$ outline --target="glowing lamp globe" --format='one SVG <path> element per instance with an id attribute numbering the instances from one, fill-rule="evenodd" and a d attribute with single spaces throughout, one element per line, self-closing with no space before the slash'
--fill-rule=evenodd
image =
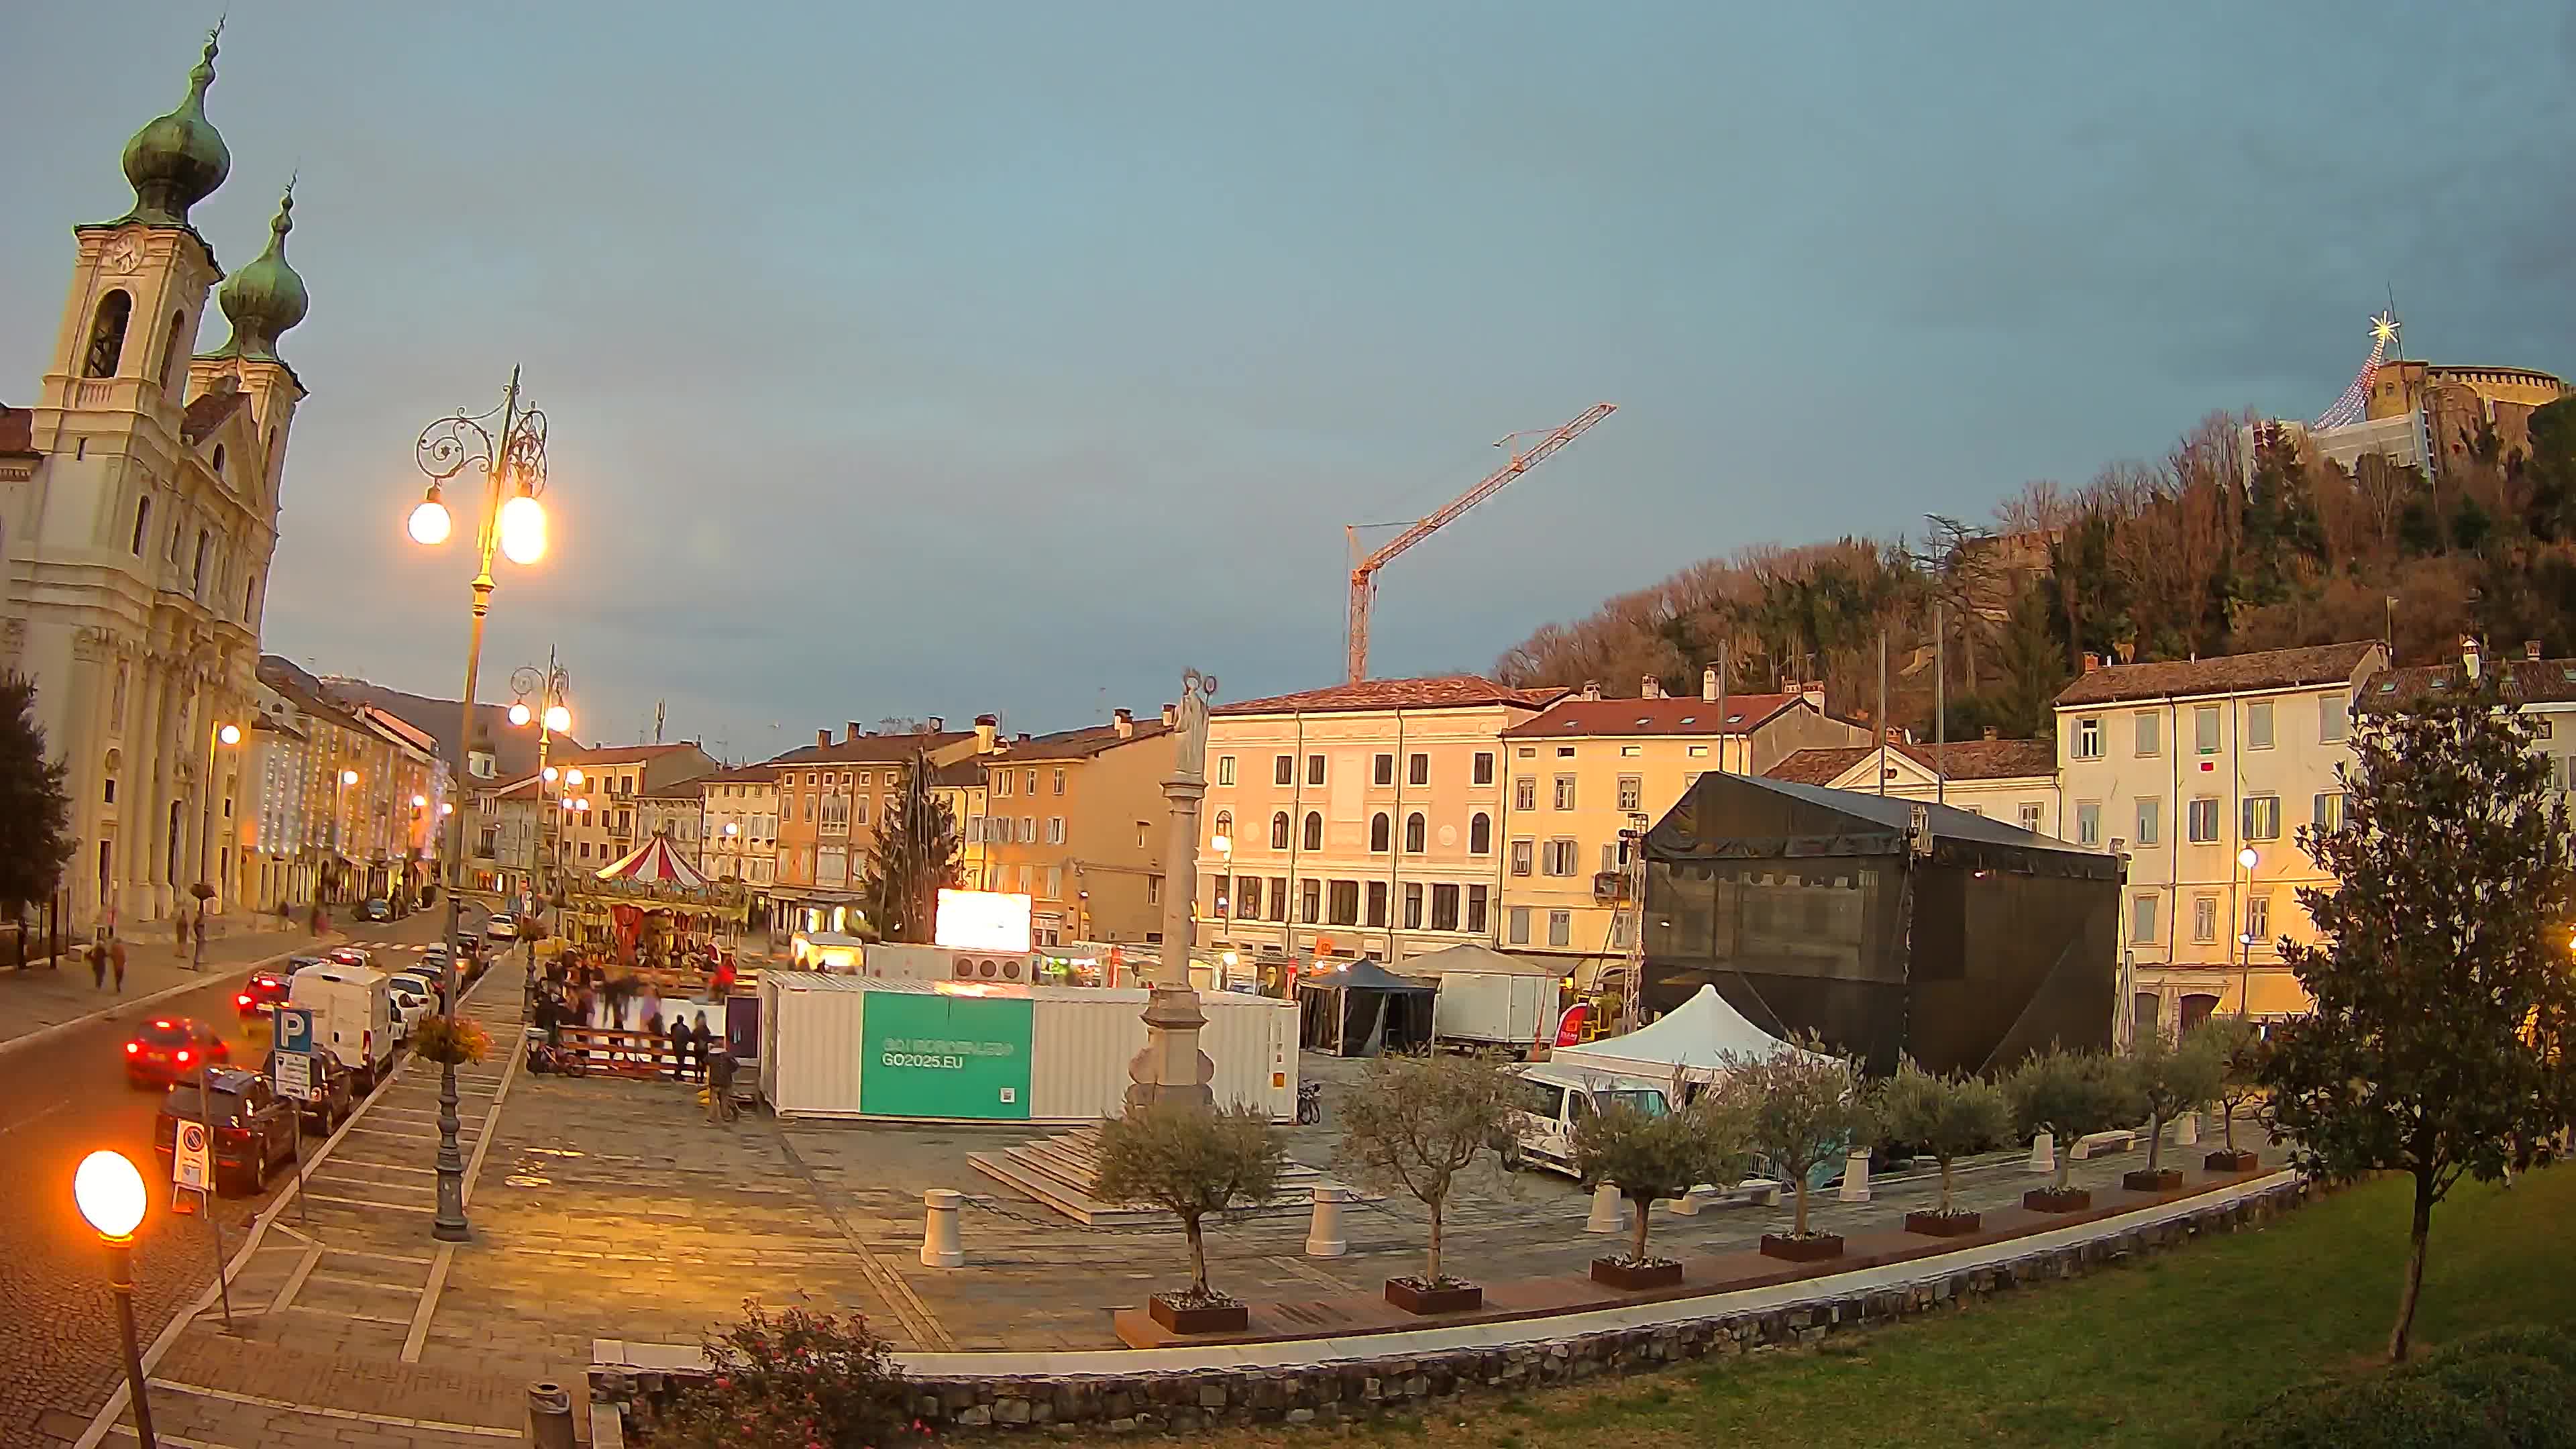
<path id="1" fill-rule="evenodd" d="M 440 808 L 440 812 L 443 816 L 453 814 L 455 808 L 452 802 L 442 802 Z"/>
<path id="2" fill-rule="evenodd" d="M 567 784 L 576 787 L 584 783 L 585 777 L 582 771 L 577 767 L 572 767 L 567 770 L 564 777 Z"/>
<path id="3" fill-rule="evenodd" d="M 341 782 L 344 786 L 356 784 L 359 778 L 355 770 L 344 770 L 341 776 Z"/>
<path id="4" fill-rule="evenodd" d="M 524 727 L 532 717 L 532 712 L 523 701 L 512 705 L 509 709 L 507 716 L 509 723 L 514 727 Z"/>
<path id="5" fill-rule="evenodd" d="M 546 727 L 551 731 L 557 733 L 569 732 L 571 718 L 568 708 L 562 705 L 554 705 L 547 709 L 545 717 Z"/>
<path id="6" fill-rule="evenodd" d="M 531 565 L 542 559 L 547 549 L 547 521 L 542 504 L 532 495 L 522 494 L 508 500 L 499 511 L 498 527 L 501 549 L 512 562 L 522 565 Z"/>
<path id="7" fill-rule="evenodd" d="M 146 1195 L 142 1178 L 132 1162 L 117 1152 L 101 1150 L 90 1154 L 77 1167 L 73 1189 L 79 1211 L 92 1228 L 110 1240 L 130 1237 L 145 1215 Z"/>
<path id="8" fill-rule="evenodd" d="M 2242 849 L 2238 857 L 2240 865 L 2250 872 L 2255 868 L 2258 862 L 2257 852 L 2250 846 Z"/>
<path id="9" fill-rule="evenodd" d="M 559 772 L 555 767 L 550 765 L 543 768 L 542 775 L 545 782 L 552 783 L 558 778 Z"/>
<path id="10" fill-rule="evenodd" d="M 436 546 L 446 541 L 451 532 L 452 520 L 443 502 L 433 496 L 423 500 L 410 514 L 407 523 L 407 532 L 412 540 L 424 546 Z"/>
<path id="11" fill-rule="evenodd" d="M 238 744 L 241 738 L 241 730 L 237 725 L 227 724 L 220 727 L 217 737 L 223 745 L 230 746 Z"/>
<path id="12" fill-rule="evenodd" d="M 1222 834 L 1211 837 L 1211 848 L 1220 853 L 1230 853 L 1231 847 L 1231 840 L 1229 836 Z"/>
<path id="13" fill-rule="evenodd" d="M 425 808 L 427 804 L 426 796 L 416 793 L 412 798 L 411 803 L 415 809 Z"/>

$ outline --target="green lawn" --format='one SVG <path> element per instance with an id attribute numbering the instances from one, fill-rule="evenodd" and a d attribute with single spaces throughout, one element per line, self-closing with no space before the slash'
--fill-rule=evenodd
<path id="1" fill-rule="evenodd" d="M 2390 1180 L 2328 1196 L 2261 1230 L 2204 1241 L 2138 1263 L 1867 1334 L 1835 1336 L 1818 1352 L 1772 1352 L 1520 1397 L 1472 1396 L 1422 1421 L 1390 1421 L 1356 1428 L 1274 1429 L 1221 1436 L 1225 1444 L 1319 1445 L 1325 1441 L 1562 1449 L 1616 1442 L 1624 1449 L 1700 1446 L 1758 1435 L 1764 1442 L 1857 1445 L 2205 1445 L 2224 1442 L 2229 1421 L 2291 1381 L 2367 1369 L 2383 1351 L 2402 1266 L 2408 1184 Z M 2420 1349 L 2502 1322 L 2576 1325 L 2575 1166 L 2532 1174 L 2510 1190 L 2467 1182 L 2436 1212 L 2416 1341 Z"/>

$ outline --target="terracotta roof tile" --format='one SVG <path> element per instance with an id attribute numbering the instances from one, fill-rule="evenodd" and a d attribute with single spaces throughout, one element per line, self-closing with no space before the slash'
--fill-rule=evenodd
<path id="1" fill-rule="evenodd" d="M 33 414 L 31 409 L 0 406 L 0 455 L 32 455 L 32 428 Z"/>
<path id="2" fill-rule="evenodd" d="M 1400 679 L 1381 679 L 1223 704 L 1210 712 L 1222 716 L 1404 709 L 1462 708 L 1503 704 L 1541 710 L 1569 692 L 1562 687 L 1512 688 L 1480 676 L 1461 674 Z"/>
<path id="3" fill-rule="evenodd" d="M 669 744 L 564 749 L 559 747 L 550 750 L 550 760 L 556 763 L 586 765 L 613 765 L 647 761 L 697 747 L 686 742 Z"/>
<path id="4" fill-rule="evenodd" d="M 971 788 L 984 785 L 987 781 L 986 768 L 982 759 L 968 758 L 937 769 L 932 775 L 931 782 L 934 786 L 948 788 Z"/>
<path id="5" fill-rule="evenodd" d="M 2168 697 L 2191 697 L 2330 684 L 2349 680 L 2365 659 L 2380 648 L 2376 640 L 2245 653 L 2198 660 L 2106 665 L 2075 679 L 2054 701 L 2059 708 Z"/>
<path id="6" fill-rule="evenodd" d="M 721 770 L 699 777 L 692 783 L 719 784 L 749 783 L 756 784 L 775 784 L 776 770 L 770 763 L 764 762 Z"/>
<path id="7" fill-rule="evenodd" d="M 2036 740 L 1981 740 L 1953 741 L 1942 747 L 1916 742 L 1891 742 L 1886 748 L 1911 760 L 1928 771 L 1939 773 L 1946 762 L 1946 778 L 1953 781 L 2009 779 L 2052 776 L 2056 768 L 2055 749 L 2049 742 Z M 1797 783 L 1825 785 L 1876 753 L 1878 745 L 1802 749 L 1791 753 L 1762 773 L 1767 777 Z"/>
<path id="8" fill-rule="evenodd" d="M 765 764 L 780 769 L 810 765 L 849 763 L 903 763 L 918 753 L 938 749 L 973 738 L 972 732 L 948 731 L 858 736 L 829 744 L 810 745 L 781 754 Z"/>
<path id="9" fill-rule="evenodd" d="M 194 444 L 210 434 L 235 412 L 245 408 L 249 401 L 248 394 L 237 390 L 204 393 L 188 403 L 183 413 L 182 434 L 187 442 Z"/>
<path id="10" fill-rule="evenodd" d="M 2485 659 L 2484 668 L 2509 679 L 2508 695 L 2524 702 L 2576 702 L 2576 659 L 2541 659 Z M 2464 682 L 2461 665 L 2392 668 L 2373 677 L 2360 694 L 2364 710 L 2383 709 L 2441 690 L 2459 690 Z"/>
<path id="11" fill-rule="evenodd" d="M 1718 704 L 1695 696 L 1590 700 L 1571 698 L 1559 701 L 1543 713 L 1501 732 L 1504 738 L 1540 738 L 1610 736 L 1682 736 L 1748 733 L 1803 699 L 1797 694 L 1729 695 L 1721 723 Z"/>
<path id="12" fill-rule="evenodd" d="M 1088 759 L 1117 746 L 1163 736 L 1171 730 L 1158 718 L 1136 721 L 1129 736 L 1120 738 L 1114 725 L 1098 725 L 1040 735 L 1024 741 L 1007 741 L 992 758 L 998 763 L 1018 763 L 1038 761 Z"/>

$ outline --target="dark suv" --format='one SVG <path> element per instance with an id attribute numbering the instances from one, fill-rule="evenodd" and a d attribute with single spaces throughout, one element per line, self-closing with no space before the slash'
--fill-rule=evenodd
<path id="1" fill-rule="evenodd" d="M 300 1102 L 302 1124 L 306 1130 L 325 1136 L 347 1118 L 353 1110 L 356 1094 L 354 1076 L 327 1051 L 312 1054 L 312 1072 L 319 1076 L 322 1092 L 320 1100 Z M 261 1073 L 273 1087 L 275 1082 L 275 1055 L 273 1050 L 262 1059 Z"/>
<path id="2" fill-rule="evenodd" d="M 294 1105 L 275 1094 L 264 1078 L 235 1068 L 217 1067 L 207 1074 L 202 1088 L 194 1078 L 174 1085 L 164 1100 L 155 1125 L 155 1148 L 166 1173 L 174 1173 L 176 1131 L 182 1122 L 206 1121 L 212 1126 L 211 1166 L 218 1191 L 228 1174 L 254 1192 L 264 1190 L 272 1169 L 292 1161 L 297 1151 L 298 1122 Z"/>

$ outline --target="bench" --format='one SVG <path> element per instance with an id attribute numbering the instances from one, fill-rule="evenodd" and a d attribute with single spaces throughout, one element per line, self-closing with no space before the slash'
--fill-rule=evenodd
<path id="1" fill-rule="evenodd" d="M 1783 1183 L 1765 1178 L 1751 1178 L 1723 1188 L 1709 1184 L 1699 1184 L 1682 1198 L 1673 1200 L 1672 1212 L 1686 1216 L 1696 1215 L 1706 1205 L 1731 1201 L 1743 1201 L 1752 1205 L 1766 1207 L 1776 1205 L 1783 1190 Z"/>
<path id="2" fill-rule="evenodd" d="M 2069 1153 L 2071 1159 L 2080 1161 L 2114 1152 L 2129 1151 L 2137 1145 L 2138 1132 L 2130 1129 L 2116 1129 L 2091 1134 L 2079 1139 Z"/>

